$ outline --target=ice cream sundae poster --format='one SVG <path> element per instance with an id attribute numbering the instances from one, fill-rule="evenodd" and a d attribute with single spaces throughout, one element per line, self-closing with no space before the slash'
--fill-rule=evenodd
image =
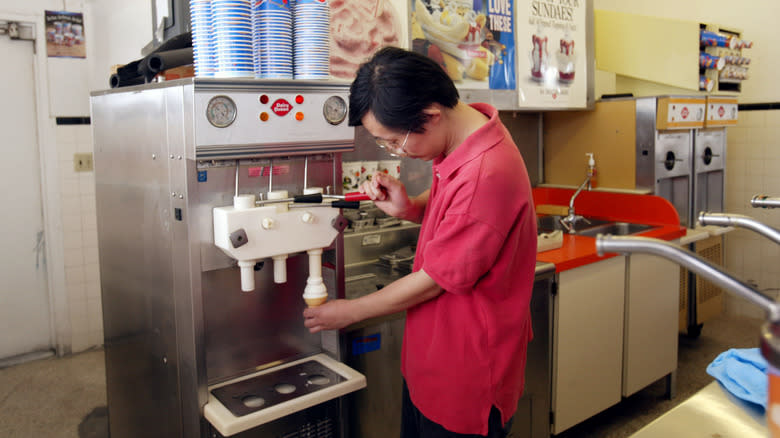
<path id="1" fill-rule="evenodd" d="M 330 23 L 331 38 L 330 53 L 330 74 L 334 79 L 353 80 L 360 64 L 367 61 L 379 49 L 386 46 L 408 48 L 409 22 L 408 0 L 329 0 L 331 18 Z"/>
<path id="2" fill-rule="evenodd" d="M 520 107 L 585 107 L 587 98 L 587 77 L 586 0 L 517 0 L 518 64 L 518 98 Z"/>
<path id="3" fill-rule="evenodd" d="M 86 58 L 84 26 L 83 14 L 81 13 L 62 11 L 45 11 L 45 19 L 47 46 L 47 57 Z"/>
<path id="4" fill-rule="evenodd" d="M 516 89 L 514 9 L 515 2 L 511 0 L 410 0 L 410 19 L 412 50 L 423 54 L 438 62 L 461 89 L 478 89 L 511 90 Z"/>

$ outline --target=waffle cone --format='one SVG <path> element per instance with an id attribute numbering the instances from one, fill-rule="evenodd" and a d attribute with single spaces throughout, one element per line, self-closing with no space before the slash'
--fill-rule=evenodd
<path id="1" fill-rule="evenodd" d="M 308 307 L 316 307 L 326 302 L 328 297 L 326 296 L 322 296 L 324 297 L 308 298 L 304 298 L 305 301 Z"/>

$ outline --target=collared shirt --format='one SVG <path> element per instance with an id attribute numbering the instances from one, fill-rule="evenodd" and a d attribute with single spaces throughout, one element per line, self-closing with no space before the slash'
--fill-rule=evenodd
<path id="1" fill-rule="evenodd" d="M 523 159 L 506 128 L 500 122 L 497 110 L 488 104 L 471 104 L 491 119 L 471 135 L 448 156 L 441 156 L 433 160 L 433 181 L 418 241 L 414 270 L 423 269 L 444 291 L 437 297 L 407 310 L 401 368 L 408 385 L 413 403 L 429 419 L 456 433 L 487 435 L 489 413 L 492 405 L 500 409 L 504 423 L 513 415 L 523 388 L 527 345 L 532 336 L 529 308 L 535 268 L 536 248 L 536 223 L 530 183 Z"/>

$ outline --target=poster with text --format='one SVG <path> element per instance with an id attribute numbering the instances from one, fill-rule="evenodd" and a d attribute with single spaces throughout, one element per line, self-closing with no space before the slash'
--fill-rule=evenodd
<path id="1" fill-rule="evenodd" d="M 47 40 L 47 53 L 49 57 L 85 58 L 86 56 L 83 15 L 82 13 L 69 12 L 63 11 L 45 11 L 46 38 Z"/>
<path id="2" fill-rule="evenodd" d="M 520 107 L 537 108 L 549 108 L 553 107 L 568 108 L 585 107 L 587 99 L 587 48 L 586 23 L 587 19 L 586 0 L 517 0 L 518 68 L 518 103 Z"/>
<path id="3" fill-rule="evenodd" d="M 351 81 L 354 77 L 359 65 L 367 61 L 376 51 L 386 46 L 408 48 L 408 0 L 329 0 L 331 12 L 330 29 L 331 33 L 330 68 L 331 78 Z"/>
<path id="4" fill-rule="evenodd" d="M 511 90 L 516 89 L 515 68 L 515 42 L 513 0 L 411 0 L 410 18 L 412 49 L 437 61 L 446 71 L 460 89 L 478 89 Z"/>

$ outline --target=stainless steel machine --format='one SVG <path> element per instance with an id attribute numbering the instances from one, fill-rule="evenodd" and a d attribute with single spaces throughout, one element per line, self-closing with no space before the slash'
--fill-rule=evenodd
<path id="1" fill-rule="evenodd" d="M 341 153 L 353 149 L 354 130 L 346 125 L 348 85 L 326 82 L 187 79 L 94 93 L 91 98 L 108 403 L 110 435 L 114 438 L 143 436 L 148 437 L 344 437 L 349 423 L 343 396 L 366 386 L 365 377 L 343 363 L 342 343 L 337 332 L 310 334 L 303 324 L 304 299 L 344 297 L 343 215 L 324 195 L 340 191 Z"/>
<path id="2" fill-rule="evenodd" d="M 693 200 L 692 161 L 694 128 L 704 125 L 705 102 L 704 98 L 670 96 L 672 97 L 645 97 L 636 99 L 636 188 L 645 188 L 671 202 L 677 211 L 682 226 L 691 227 L 694 221 L 690 206 Z"/>

